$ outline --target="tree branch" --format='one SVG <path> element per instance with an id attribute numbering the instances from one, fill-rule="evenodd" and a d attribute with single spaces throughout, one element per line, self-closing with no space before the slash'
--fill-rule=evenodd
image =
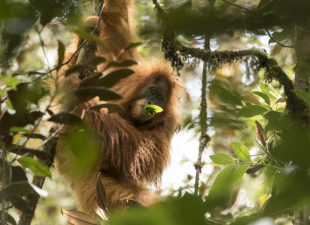
<path id="1" fill-rule="evenodd" d="M 26 211 L 28 212 L 23 212 L 20 218 L 18 225 L 30 225 L 34 216 L 35 211 L 40 197 L 38 193 L 34 192 L 25 197 L 29 202 L 29 210 Z M 49 167 L 51 167 L 53 163 L 54 159 L 55 151 L 56 147 L 57 139 L 54 138 L 49 141 L 44 147 L 44 148 L 43 152 L 47 154 L 47 159 L 42 161 L 43 164 Z M 45 177 L 41 177 L 35 176 L 32 183 L 36 186 L 40 188 L 42 188 L 45 180 Z"/>
<path id="2" fill-rule="evenodd" d="M 206 98 L 207 98 L 206 94 L 207 84 L 207 61 L 205 60 L 204 59 L 203 64 L 202 80 L 201 95 L 201 102 L 200 107 L 201 105 L 200 112 L 200 138 L 198 156 L 197 160 L 195 164 L 195 168 L 196 172 L 194 188 L 194 194 L 197 195 L 200 181 L 199 177 L 201 172 L 202 164 L 201 166 L 202 160 L 202 154 L 210 138 L 208 137 L 207 132 L 207 102 Z M 210 39 L 206 37 L 205 42 L 205 49 L 209 45 Z"/>
<path id="3" fill-rule="evenodd" d="M 206 13 L 206 10 L 197 11 L 185 9 L 181 7 L 165 10 L 165 23 L 175 30 L 179 34 L 197 35 L 212 34 L 220 34 L 227 33 L 227 31 L 234 31 L 238 30 L 243 31 L 248 31 L 257 33 L 260 29 L 270 29 L 277 26 L 284 27 L 295 24 L 304 24 L 310 17 L 309 10 L 310 12 L 310 2 L 307 0 L 292 1 L 288 0 L 282 0 L 281 4 L 271 3 L 267 8 L 259 7 L 249 10 L 241 6 L 237 6 L 242 8 L 242 13 L 237 13 L 232 15 L 228 9 L 225 14 L 222 9 L 215 8 Z M 230 4 L 228 0 L 224 2 Z"/>
<path id="4" fill-rule="evenodd" d="M 286 107 L 288 112 L 291 117 L 295 119 L 302 124 L 308 121 L 307 107 L 303 101 L 299 99 L 293 91 L 295 89 L 292 81 L 279 65 L 275 59 L 269 56 L 263 51 L 256 49 L 249 49 L 237 51 L 205 51 L 205 50 L 186 47 L 178 43 L 174 43 L 176 50 L 185 57 L 193 57 L 208 61 L 210 64 L 210 69 L 213 70 L 217 69 L 220 66 L 225 63 L 232 63 L 236 61 L 243 61 L 243 59 L 247 57 L 251 57 L 255 59 L 257 69 L 265 68 L 265 79 L 269 82 L 276 79 L 284 89 L 284 93 L 287 97 L 286 102 L 287 103 Z"/>
<path id="5" fill-rule="evenodd" d="M 198 155 L 197 162 L 195 163 L 196 175 L 195 177 L 194 192 L 195 195 L 198 195 L 198 191 L 199 187 L 200 179 L 199 179 L 201 171 L 202 165 L 202 155 L 204 150 L 207 146 L 210 140 L 210 138 L 207 134 L 207 127 L 208 129 L 207 120 L 207 92 L 206 94 L 207 88 L 207 75 L 208 59 L 204 59 L 203 62 L 202 83 L 201 93 L 200 116 L 200 139 Z M 206 35 L 205 40 L 204 49 L 210 51 L 210 36 Z M 211 10 L 214 6 L 215 0 L 209 0 Z"/>

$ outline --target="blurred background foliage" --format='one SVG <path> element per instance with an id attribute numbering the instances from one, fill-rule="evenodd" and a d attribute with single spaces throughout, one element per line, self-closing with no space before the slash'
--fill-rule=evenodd
<path id="1" fill-rule="evenodd" d="M 144 57 L 164 57 L 170 60 L 185 82 L 186 92 L 183 114 L 183 123 L 172 144 L 172 165 L 164 175 L 162 191 L 163 201 L 150 209 L 131 209 L 127 212 L 117 214 L 110 219 L 109 224 L 227 224 L 272 225 L 309 224 L 310 192 L 310 161 L 309 116 L 310 96 L 309 92 L 310 56 L 310 2 L 305 0 L 164 0 L 137 0 L 135 17 L 139 35 L 143 43 L 138 49 Z M 90 0 L 0 0 L 0 104 L 1 192 L 1 221 L 5 224 L 20 224 L 31 204 L 31 192 L 41 195 L 32 224 L 66 224 L 60 213 L 60 208 L 76 208 L 67 184 L 55 173 L 45 147 L 54 137 L 56 127 L 48 119 L 54 116 L 52 112 L 55 89 L 46 84 L 45 80 L 50 77 L 59 57 L 63 54 L 58 39 L 66 46 L 69 42 L 75 27 L 81 24 L 82 16 L 91 15 L 92 4 Z M 203 130 L 201 109 L 201 94 L 203 67 L 207 68 L 205 73 L 206 77 L 207 105 L 203 105 L 207 110 L 206 122 L 209 139 L 203 149 L 202 160 L 197 161 L 199 137 Z M 63 124 L 72 124 L 76 118 L 68 117 L 52 121 Z M 47 177 L 42 191 L 29 183 L 33 182 L 42 189 L 42 183 L 36 181 L 37 177 Z M 172 185 L 169 181 L 173 176 L 170 171 L 179 171 L 178 181 Z M 197 170 L 200 176 L 197 190 L 195 179 Z M 82 138 L 79 133 L 76 138 Z"/>

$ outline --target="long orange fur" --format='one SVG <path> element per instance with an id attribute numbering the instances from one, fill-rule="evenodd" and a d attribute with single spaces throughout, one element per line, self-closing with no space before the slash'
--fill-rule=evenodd
<path id="1" fill-rule="evenodd" d="M 112 60 L 119 55 L 121 60 L 129 58 L 137 60 L 139 64 L 130 68 L 136 72 L 127 78 L 121 80 L 111 88 L 122 96 L 122 99 L 111 102 L 122 106 L 127 113 L 121 116 L 116 113 L 109 114 L 105 108 L 99 112 L 87 111 L 83 119 L 92 127 L 99 131 L 105 139 L 101 147 L 100 157 L 95 165 L 82 174 L 72 174 L 69 169 L 74 156 L 70 149 L 65 145 L 62 138 L 58 141 L 55 164 L 57 169 L 70 183 L 77 200 L 80 210 L 93 215 L 93 206 L 95 201 L 96 181 L 98 170 L 104 171 L 102 181 L 106 190 L 107 198 L 107 208 L 116 209 L 125 204 L 129 200 L 134 200 L 145 206 L 153 204 L 158 197 L 146 188 L 146 184 L 158 184 L 162 174 L 169 161 L 169 151 L 171 138 L 179 123 L 179 98 L 183 86 L 176 76 L 168 62 L 156 59 L 142 59 L 134 48 L 127 53 L 122 51 L 128 44 L 136 41 L 132 17 L 133 0 L 107 0 L 100 25 L 100 32 L 99 37 L 109 45 L 109 50 L 98 47 L 97 54 Z M 168 98 L 162 113 L 156 114 L 152 120 L 144 124 L 138 124 L 132 119 L 131 108 L 135 102 L 139 93 L 143 87 L 159 78 L 167 81 L 169 85 Z M 78 106 L 75 112 L 79 114 L 87 108 L 102 103 L 97 98 Z M 75 39 L 66 52 L 67 60 L 77 48 L 78 39 Z M 99 18 L 91 17 L 86 20 L 87 25 L 95 26 Z M 69 64 L 62 68 L 61 74 L 76 62 L 76 56 Z M 69 82 L 78 84 L 77 79 L 71 77 Z M 98 68 L 100 72 L 102 67 Z"/>

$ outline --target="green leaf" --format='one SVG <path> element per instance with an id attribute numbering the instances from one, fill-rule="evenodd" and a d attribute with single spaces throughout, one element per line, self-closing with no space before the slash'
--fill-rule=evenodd
<path id="1" fill-rule="evenodd" d="M 52 176 L 50 171 L 49 168 L 39 161 L 27 156 L 26 157 L 22 157 L 18 159 L 18 161 L 24 168 L 28 168 L 37 176 L 43 177 L 47 177 L 51 178 Z"/>
<path id="2" fill-rule="evenodd" d="M 270 44 L 271 43 L 275 43 L 277 42 L 275 41 L 280 42 L 286 39 L 287 39 L 287 35 L 288 35 L 286 31 L 284 30 L 281 32 L 274 32 L 272 35 L 272 37 L 273 39 L 270 38 L 268 43 Z"/>
<path id="3" fill-rule="evenodd" d="M 134 60 L 130 59 L 126 59 L 126 60 L 120 62 L 114 61 L 112 61 L 112 62 L 108 64 L 107 68 L 112 67 L 129 67 L 135 65 L 137 65 L 137 62 Z"/>
<path id="4" fill-rule="evenodd" d="M 249 151 L 248 151 L 247 147 L 242 144 L 238 142 L 232 142 L 232 147 L 234 152 L 239 159 L 246 162 L 251 162 Z"/>
<path id="5" fill-rule="evenodd" d="M 116 100 L 121 98 L 121 96 L 115 92 L 108 89 L 109 88 L 101 87 L 82 87 L 75 91 L 74 94 L 77 98 L 76 100 L 76 104 L 82 103 L 91 99 L 98 96 L 102 101 L 112 100 Z"/>
<path id="6" fill-rule="evenodd" d="M 143 44 L 142 42 L 132 42 L 134 43 L 129 43 L 125 49 L 126 50 L 128 51 L 129 50 L 133 48 L 135 48 Z"/>
<path id="7" fill-rule="evenodd" d="M 163 108 L 159 107 L 161 106 L 153 105 L 148 105 L 144 107 L 145 112 L 149 115 L 153 115 L 159 113 L 163 111 Z"/>
<path id="8" fill-rule="evenodd" d="M 10 128 L 10 132 L 23 133 L 25 133 L 28 134 L 32 132 L 30 131 L 29 130 L 22 127 L 16 127 L 14 126 Z"/>
<path id="9" fill-rule="evenodd" d="M 270 105 L 270 99 L 267 94 L 263 93 L 264 92 L 255 91 L 252 93 L 260 97 L 269 105 Z"/>
<path id="10" fill-rule="evenodd" d="M 60 113 L 51 117 L 48 121 L 49 121 L 62 124 L 73 125 L 84 125 L 84 122 L 78 115 L 70 113 L 65 112 L 61 112 L 63 113 Z"/>
<path id="11" fill-rule="evenodd" d="M 272 91 L 273 92 L 271 88 L 266 84 L 262 82 L 260 82 L 259 85 L 262 92 L 269 96 L 269 98 L 274 99 L 275 99 L 277 98 L 273 95 Z"/>
<path id="12" fill-rule="evenodd" d="M 94 42 L 99 45 L 105 49 L 109 49 L 105 42 L 96 35 L 94 34 L 89 33 L 81 29 L 75 29 L 74 32 L 83 39 L 88 40 L 86 41 Z"/>
<path id="13" fill-rule="evenodd" d="M 90 168 L 98 162 L 100 151 L 100 145 L 98 145 L 102 139 L 102 137 L 94 131 L 87 129 L 73 129 L 64 136 L 64 144 L 71 150 L 74 155 L 72 161 L 68 167 L 68 173 L 74 177 L 80 173 L 84 173 Z"/>
<path id="14" fill-rule="evenodd" d="M 238 115 L 238 116 L 245 117 L 251 117 L 259 115 L 264 113 L 268 111 L 269 111 L 269 110 L 262 106 L 256 105 L 251 105 L 247 106 L 239 110 Z"/>
<path id="15" fill-rule="evenodd" d="M 5 103 L 8 108 L 12 110 L 14 110 L 14 107 L 11 101 L 7 100 L 6 99 Z"/>
<path id="16" fill-rule="evenodd" d="M 99 80 L 99 84 L 97 85 L 101 86 L 108 87 L 108 88 L 113 86 L 115 84 L 120 80 L 125 78 L 133 74 L 134 72 L 133 70 L 127 69 L 118 69 L 120 70 L 116 70 L 108 74 L 101 79 Z"/>
<path id="17" fill-rule="evenodd" d="M 299 98 L 303 100 L 309 107 L 310 105 L 310 94 L 301 90 L 293 90 L 293 91 L 298 97 Z"/>
<path id="18" fill-rule="evenodd" d="M 216 207 L 220 206 L 224 206 L 231 198 L 231 194 L 234 186 L 243 176 L 247 170 L 248 169 L 248 165 L 243 165 L 239 166 L 229 165 L 220 171 L 217 176 L 206 199 L 205 204 L 206 208 L 209 210 L 213 209 Z"/>
<path id="19" fill-rule="evenodd" d="M 242 105 L 242 100 L 241 96 L 237 93 L 233 91 L 229 90 L 225 88 L 220 85 L 216 85 L 217 94 L 221 101 L 222 101 L 229 104 L 238 105 Z"/>
<path id="20" fill-rule="evenodd" d="M 14 77 L 10 77 L 5 80 L 5 83 L 7 87 L 12 87 L 15 91 L 17 86 L 20 82 L 20 80 L 16 77 L 12 76 Z"/>
<path id="21" fill-rule="evenodd" d="M 220 165 L 224 165 L 233 164 L 235 159 L 230 156 L 224 153 L 218 153 L 214 155 L 212 155 L 210 156 L 211 160 L 215 163 L 216 163 Z"/>
<path id="22" fill-rule="evenodd" d="M 230 180 L 231 176 L 234 166 L 230 165 L 221 170 L 218 174 L 212 186 L 208 196 L 207 195 L 206 203 L 206 207 L 208 208 L 212 208 L 216 206 L 221 205 L 228 201 L 231 189 L 232 188 Z"/>
<path id="23" fill-rule="evenodd" d="M 234 170 L 231 176 L 231 181 L 233 185 L 235 184 L 241 179 L 248 169 L 249 165 L 242 165 L 240 166 Z"/>

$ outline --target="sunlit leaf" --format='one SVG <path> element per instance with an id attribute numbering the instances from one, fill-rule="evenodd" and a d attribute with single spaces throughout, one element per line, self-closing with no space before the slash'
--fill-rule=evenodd
<path id="1" fill-rule="evenodd" d="M 10 132 L 22 133 L 26 133 L 27 134 L 31 133 L 31 131 L 25 128 L 21 127 L 16 127 L 14 126 L 10 128 Z"/>
<path id="2" fill-rule="evenodd" d="M 126 47 L 125 50 L 127 50 L 127 51 L 133 48 L 136 48 L 144 43 L 140 42 L 131 42 L 133 43 L 129 43 Z"/>
<path id="3" fill-rule="evenodd" d="M 237 182 L 241 179 L 247 170 L 248 166 L 249 165 L 244 165 L 238 166 L 230 165 L 221 170 L 221 171 L 217 176 L 206 199 L 205 204 L 207 208 L 209 210 L 215 207 L 220 206 L 221 206 L 226 203 L 229 199 L 232 192 L 232 189 Z"/>
<path id="4" fill-rule="evenodd" d="M 89 33 L 81 29 L 75 29 L 74 32 L 81 37 L 81 38 L 91 42 L 94 42 L 99 45 L 105 49 L 109 49 L 105 42 L 96 35 L 94 34 Z"/>
<path id="5" fill-rule="evenodd" d="M 149 115 L 154 115 L 158 113 L 163 112 L 163 108 L 159 107 L 161 106 L 153 105 L 148 105 L 144 107 L 145 112 Z"/>
<path id="6" fill-rule="evenodd" d="M 264 92 L 254 91 L 253 93 L 258 96 L 262 98 L 269 106 L 270 104 L 270 100 L 267 94 L 263 93 Z"/>
<path id="7" fill-rule="evenodd" d="M 282 32 L 275 32 L 272 34 L 272 38 L 270 38 L 268 43 L 271 44 L 269 43 L 274 43 L 284 41 L 286 38 L 287 40 L 288 35 L 287 31 L 283 30 Z"/>
<path id="8" fill-rule="evenodd" d="M 24 168 L 28 168 L 37 176 L 43 177 L 47 177 L 51 178 L 51 176 L 52 176 L 50 171 L 49 168 L 39 161 L 27 156 L 26 157 L 22 157 L 18 159 L 18 161 Z"/>
<path id="9" fill-rule="evenodd" d="M 233 170 L 232 174 L 230 180 L 231 178 L 232 185 L 236 184 L 243 176 L 246 172 L 249 166 L 250 165 L 242 165 L 238 167 Z"/>
<path id="10" fill-rule="evenodd" d="M 234 152 L 239 159 L 246 162 L 250 162 L 251 160 L 249 152 L 247 148 L 247 147 L 242 144 L 238 142 L 232 142 L 232 147 Z"/>
<path id="11" fill-rule="evenodd" d="M 232 186 L 230 181 L 232 172 L 234 167 L 233 165 L 230 165 L 221 170 L 219 174 L 217 176 L 206 199 L 205 203 L 207 208 L 212 208 L 216 206 L 224 204 L 228 200 Z"/>
<path id="12" fill-rule="evenodd" d="M 238 112 L 238 116 L 245 117 L 253 117 L 264 113 L 268 111 L 268 109 L 262 106 L 258 105 L 251 105 L 244 107 L 239 110 Z"/>
<path id="13" fill-rule="evenodd" d="M 210 156 L 211 160 L 215 163 L 216 163 L 220 165 L 224 165 L 233 164 L 235 159 L 230 156 L 224 153 L 218 153 L 214 155 L 212 155 Z"/>
<path id="14" fill-rule="evenodd" d="M 272 90 L 268 85 L 262 82 L 260 82 L 259 85 L 262 92 L 269 96 L 269 98 L 274 99 L 275 99 L 277 98 L 273 95 Z"/>
<path id="15" fill-rule="evenodd" d="M 17 77 L 13 76 L 11 77 L 6 78 L 5 83 L 7 87 L 12 87 L 15 91 L 17 86 L 20 82 L 20 81 Z"/>

